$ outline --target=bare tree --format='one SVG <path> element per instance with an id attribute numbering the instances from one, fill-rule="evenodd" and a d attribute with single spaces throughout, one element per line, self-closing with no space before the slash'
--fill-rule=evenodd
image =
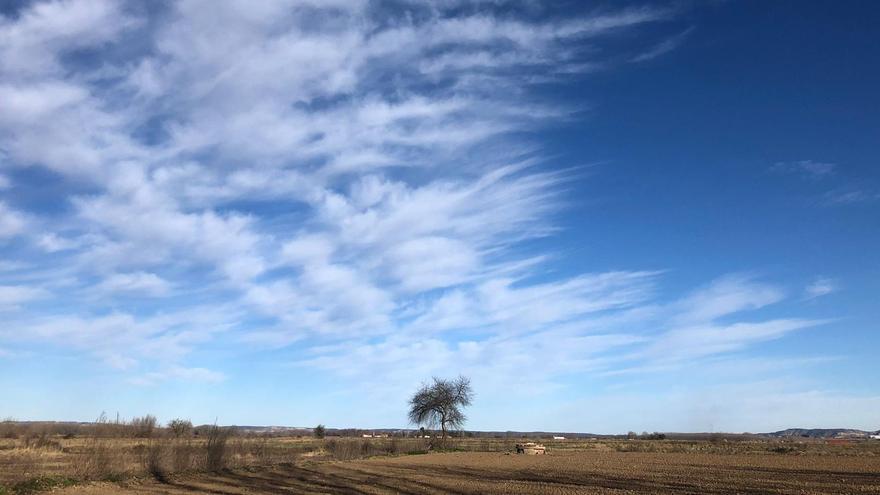
<path id="1" fill-rule="evenodd" d="M 473 398 L 473 393 L 469 379 L 460 375 L 457 379 L 451 380 L 434 377 L 432 384 L 423 384 L 410 400 L 409 420 L 416 425 L 439 426 L 441 431 L 441 438 L 445 440 L 449 430 L 461 429 L 467 419 L 461 408 L 471 405 Z"/>
<path id="2" fill-rule="evenodd" d="M 190 436 L 193 429 L 193 426 L 190 420 L 188 420 L 177 418 L 169 421 L 168 426 L 172 433 L 175 438 L 179 438 L 186 437 Z"/>
<path id="3" fill-rule="evenodd" d="M 157 418 L 155 416 L 147 414 L 146 416 L 133 418 L 130 423 L 132 431 L 134 436 L 140 438 L 151 438 L 158 424 Z"/>

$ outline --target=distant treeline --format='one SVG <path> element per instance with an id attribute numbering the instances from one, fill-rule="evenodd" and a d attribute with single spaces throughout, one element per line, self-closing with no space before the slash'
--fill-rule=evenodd
<path id="1" fill-rule="evenodd" d="M 189 420 L 175 419 L 161 425 L 155 416 L 149 414 L 127 420 L 118 416 L 110 419 L 103 415 L 93 422 L 18 421 L 10 418 L 0 421 L 0 438 L 14 438 L 30 434 L 45 434 L 72 438 L 78 436 L 92 436 L 96 434 L 109 437 L 148 438 L 156 436 L 204 436 L 214 425 L 193 425 Z M 791 429 L 769 433 L 723 433 L 631 432 L 615 435 L 572 432 L 522 431 L 452 431 L 449 435 L 459 438 L 513 439 L 517 438 L 548 439 L 563 437 L 567 439 L 597 439 L 612 440 L 633 439 L 654 440 L 659 439 L 682 440 L 726 440 L 731 441 L 767 438 L 785 438 L 796 437 L 827 438 L 867 436 L 873 432 L 848 429 L 817 429 L 811 430 Z M 361 437 L 365 435 L 393 438 L 416 438 L 432 435 L 431 431 L 422 429 L 394 429 L 332 428 L 323 428 L 323 437 Z M 252 426 L 231 425 L 221 427 L 242 436 L 297 437 L 315 436 L 315 428 L 305 427 Z"/>

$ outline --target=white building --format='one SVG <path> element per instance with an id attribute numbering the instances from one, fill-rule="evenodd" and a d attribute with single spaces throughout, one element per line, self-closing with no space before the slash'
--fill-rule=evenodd
<path id="1" fill-rule="evenodd" d="M 870 435 L 870 437 L 871 439 L 880 440 L 880 434 L 873 434 L 875 435 Z"/>
<path id="2" fill-rule="evenodd" d="M 553 440 L 565 440 L 566 437 L 562 436 L 553 436 Z"/>

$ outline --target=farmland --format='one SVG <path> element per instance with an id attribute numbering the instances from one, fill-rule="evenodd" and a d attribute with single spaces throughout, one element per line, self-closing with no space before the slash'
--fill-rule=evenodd
<path id="1" fill-rule="evenodd" d="M 205 439 L 187 441 L 186 469 L 175 470 L 175 442 L 166 439 L 164 444 L 136 439 L 109 439 L 106 445 L 115 464 L 102 476 L 86 476 L 81 467 L 93 456 L 91 439 L 57 439 L 58 446 L 24 448 L 9 441 L 0 449 L 0 475 L 8 493 L 26 493 L 33 489 L 53 487 L 63 495 L 155 494 L 332 493 L 346 494 L 365 493 L 702 493 L 880 493 L 880 442 L 857 442 L 833 444 L 815 440 L 789 441 L 771 440 L 729 441 L 634 440 L 589 440 L 545 441 L 550 450 L 544 457 L 508 454 L 516 439 L 459 439 L 450 444 L 450 451 L 427 453 L 422 439 L 269 438 L 249 437 L 229 439 L 223 468 L 209 472 L 205 465 Z M 150 474 L 150 446 L 163 445 Z"/>

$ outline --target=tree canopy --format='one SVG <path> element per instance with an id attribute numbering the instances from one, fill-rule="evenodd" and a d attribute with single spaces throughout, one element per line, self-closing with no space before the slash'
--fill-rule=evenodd
<path id="1" fill-rule="evenodd" d="M 442 438 L 446 438 L 449 430 L 461 429 L 467 419 L 461 408 L 471 405 L 473 398 L 473 392 L 469 378 L 461 376 L 453 380 L 433 377 L 433 383 L 423 384 L 410 400 L 409 418 L 412 423 L 432 427 L 440 426 Z"/>

